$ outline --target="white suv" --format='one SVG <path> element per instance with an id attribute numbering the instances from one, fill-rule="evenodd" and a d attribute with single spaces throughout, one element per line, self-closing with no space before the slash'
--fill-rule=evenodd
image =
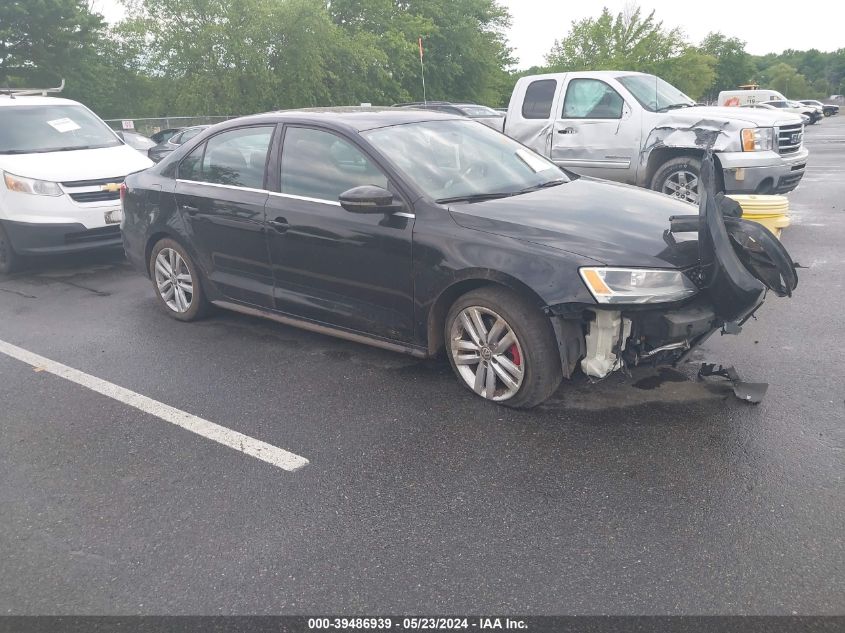
<path id="1" fill-rule="evenodd" d="M 23 255 L 62 253 L 121 246 L 120 223 L 121 219 L 120 186 L 127 174 L 145 169 L 154 163 L 127 145 L 96 115 L 83 105 L 67 99 L 0 94 L 0 273 L 12 272 Z"/>

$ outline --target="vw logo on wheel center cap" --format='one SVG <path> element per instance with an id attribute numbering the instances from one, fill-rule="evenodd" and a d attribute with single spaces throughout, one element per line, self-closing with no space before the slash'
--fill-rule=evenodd
<path id="1" fill-rule="evenodd" d="M 485 346 L 481 348 L 480 354 L 482 359 L 486 361 L 490 361 L 492 358 L 493 354 L 490 348 Z"/>

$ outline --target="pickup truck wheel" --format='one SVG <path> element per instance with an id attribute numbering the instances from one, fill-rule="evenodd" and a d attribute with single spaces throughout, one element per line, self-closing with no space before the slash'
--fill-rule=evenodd
<path id="1" fill-rule="evenodd" d="M 701 167 L 701 160 L 692 156 L 680 156 L 666 162 L 657 170 L 652 179 L 651 185 L 652 189 L 694 204 L 699 204 L 699 187 Z"/>
<path id="2" fill-rule="evenodd" d="M 171 239 L 163 239 L 156 244 L 151 253 L 149 264 L 150 274 L 158 302 L 170 316 L 181 321 L 192 321 L 203 317 L 209 308 L 202 286 L 197 266 L 181 245 Z"/>
<path id="3" fill-rule="evenodd" d="M 0 274 L 9 274 L 14 272 L 20 267 L 21 259 L 19 255 L 15 253 L 10 240 L 2 225 L 0 225 Z"/>
<path id="4" fill-rule="evenodd" d="M 451 308 L 445 321 L 445 336 L 448 357 L 454 371 L 463 384 L 482 398 L 513 408 L 530 408 L 546 400 L 560 385 L 562 374 L 557 342 L 549 320 L 538 307 L 531 305 L 515 292 L 501 287 L 486 287 L 469 292 L 458 299 Z"/>

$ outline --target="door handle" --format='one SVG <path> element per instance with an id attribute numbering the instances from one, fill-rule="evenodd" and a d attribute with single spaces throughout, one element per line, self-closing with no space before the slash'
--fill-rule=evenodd
<path id="1" fill-rule="evenodd" d="M 276 231 L 280 233 L 286 232 L 290 227 L 288 221 L 283 217 L 278 217 L 269 222 L 270 226 Z"/>
<path id="2" fill-rule="evenodd" d="M 560 134 L 574 134 L 577 132 L 575 128 L 571 127 L 568 127 L 557 131 Z"/>
<path id="3" fill-rule="evenodd" d="M 197 214 L 200 210 L 198 206 L 182 203 L 181 207 L 188 215 L 193 216 Z"/>

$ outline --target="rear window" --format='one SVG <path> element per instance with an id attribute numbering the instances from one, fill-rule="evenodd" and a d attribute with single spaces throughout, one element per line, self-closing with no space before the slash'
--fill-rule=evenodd
<path id="1" fill-rule="evenodd" d="M 546 80 L 537 80 L 532 82 L 527 88 L 522 108 L 522 117 L 528 119 L 546 119 L 550 118 L 557 82 L 553 79 Z"/>
<path id="2" fill-rule="evenodd" d="M 0 110 L 0 154 L 18 154 L 89 149 L 119 146 L 121 142 L 104 122 L 83 106 L 58 104 L 57 105 L 19 106 L 3 106 Z"/>

